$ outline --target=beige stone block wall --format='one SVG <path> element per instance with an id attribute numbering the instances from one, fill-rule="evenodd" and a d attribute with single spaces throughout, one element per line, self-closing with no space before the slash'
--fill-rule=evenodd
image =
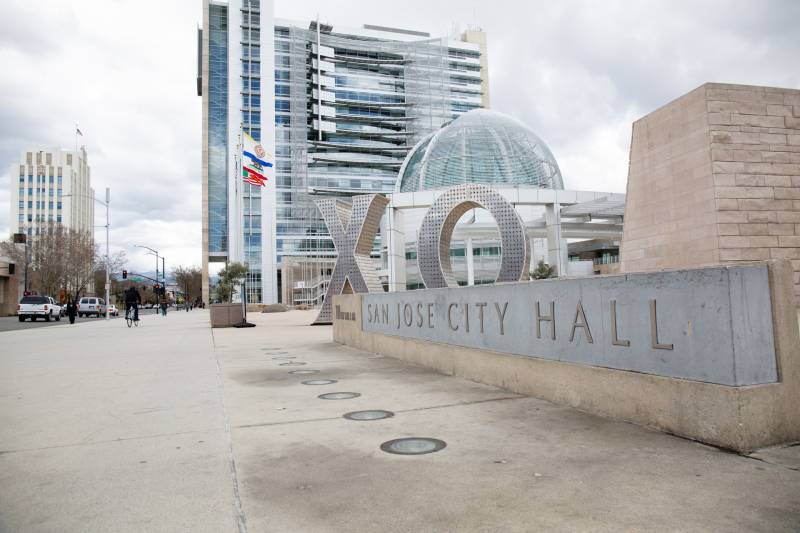
<path id="1" fill-rule="evenodd" d="M 800 304 L 800 90 L 724 84 L 706 84 L 633 123 L 624 235 L 621 250 L 621 268 L 623 272 L 652 270 L 755 260 L 788 259 L 792 261 L 795 301 Z"/>

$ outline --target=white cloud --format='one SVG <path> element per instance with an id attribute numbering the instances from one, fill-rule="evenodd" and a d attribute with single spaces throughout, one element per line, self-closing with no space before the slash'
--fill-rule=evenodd
<path id="1" fill-rule="evenodd" d="M 800 88 L 800 41 L 797 36 L 800 2 L 785 0 L 754 2 L 743 0 L 669 0 L 641 2 L 571 0 L 551 1 L 406 0 L 403 4 L 362 0 L 275 0 L 277 17 L 313 20 L 318 12 L 324 21 L 346 25 L 374 24 L 421 29 L 438 36 L 469 24 L 482 26 L 488 35 L 492 107 L 523 120 L 547 142 L 558 160 L 568 187 L 624 192 L 631 122 L 708 80 Z M 96 191 L 112 188 L 113 249 L 126 248 L 132 269 L 152 269 L 152 259 L 132 247 L 142 243 L 162 251 L 170 264 L 200 264 L 200 185 L 201 99 L 195 95 L 196 29 L 202 18 L 201 0 L 43 0 L 2 0 L 0 14 L 0 233 L 8 233 L 9 172 L 20 151 L 33 144 L 73 146 L 74 123 L 79 122 L 85 137 Z M 97 208 L 97 224 L 104 224 L 102 207 Z"/>

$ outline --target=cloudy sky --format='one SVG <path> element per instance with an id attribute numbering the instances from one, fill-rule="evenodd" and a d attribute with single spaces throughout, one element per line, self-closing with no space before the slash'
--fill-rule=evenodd
<path id="1" fill-rule="evenodd" d="M 488 33 L 492 108 L 518 117 L 546 140 L 558 160 L 568 188 L 625 192 L 631 121 L 707 81 L 800 88 L 800 1 L 745 1 L 661 1 L 417 0 L 398 2 L 367 0 L 276 0 L 276 17 L 306 20 L 317 16 L 335 25 L 374 24 L 424 30 L 436 36 L 478 25 Z M 9 175 L 22 150 L 38 145 L 73 147 L 75 122 L 84 133 L 96 191 L 112 187 L 112 249 L 127 251 L 130 269 L 150 269 L 154 260 L 132 246 L 140 243 L 161 250 L 169 264 L 200 265 L 200 184 L 201 100 L 195 94 L 196 28 L 202 17 L 202 0 L 1 0 L 0 13 L 0 235 L 9 235 Z M 100 208 L 96 223 L 104 223 Z"/>

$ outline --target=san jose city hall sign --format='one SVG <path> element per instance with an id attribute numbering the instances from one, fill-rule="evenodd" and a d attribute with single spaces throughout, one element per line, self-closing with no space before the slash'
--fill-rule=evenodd
<path id="1" fill-rule="evenodd" d="M 337 317 L 332 316 L 333 297 L 344 292 L 362 293 L 360 314 L 362 331 L 492 351 L 728 385 L 749 385 L 778 381 L 773 332 L 768 270 L 766 265 L 747 265 L 570 279 L 527 281 L 531 254 L 523 223 L 512 205 L 492 188 L 468 183 L 443 191 L 424 217 L 417 238 L 418 262 L 426 290 L 384 293 L 369 256 L 388 199 L 379 195 L 354 196 L 352 207 L 333 199 L 319 202 L 339 255 L 323 307 L 315 323 L 357 319 L 355 309 L 337 309 Z M 455 224 L 467 210 L 477 207 L 486 208 L 496 219 L 501 239 L 501 266 L 496 285 L 457 287 L 448 252 Z"/>

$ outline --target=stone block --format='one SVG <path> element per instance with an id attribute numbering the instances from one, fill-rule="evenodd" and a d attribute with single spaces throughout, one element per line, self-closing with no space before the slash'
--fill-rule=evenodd
<path id="1" fill-rule="evenodd" d="M 787 144 L 786 135 L 782 134 L 759 133 L 759 140 L 761 143 L 776 144 Z"/>
<path id="2" fill-rule="evenodd" d="M 746 248 L 751 246 L 750 237 L 740 236 L 720 236 L 718 240 L 719 245 L 721 249 L 728 248 Z"/>
<path id="3" fill-rule="evenodd" d="M 752 126 L 755 127 L 780 128 L 784 127 L 784 116 L 751 115 L 735 114 L 729 114 L 728 121 L 724 124 Z M 708 121 L 711 125 L 716 123 Z M 720 113 L 720 115 L 727 115 L 724 113 Z"/>
<path id="4" fill-rule="evenodd" d="M 714 173 L 714 185 L 719 186 L 733 186 L 737 185 L 736 178 L 736 174 L 724 174 Z"/>
<path id="5" fill-rule="evenodd" d="M 755 248 L 762 247 L 775 247 L 779 245 L 779 239 L 782 237 L 774 236 L 748 236 L 749 244 L 748 242 L 749 247 Z"/>
<path id="6" fill-rule="evenodd" d="M 740 261 L 744 260 L 742 256 L 743 252 L 748 249 L 736 248 L 738 249 L 719 249 L 719 257 L 720 261 Z"/>
<path id="7" fill-rule="evenodd" d="M 789 223 L 777 223 L 773 224 L 769 224 L 768 229 L 769 235 L 782 236 L 795 235 L 795 224 Z"/>
<path id="8" fill-rule="evenodd" d="M 765 176 L 761 175 L 737 174 L 734 181 L 736 186 L 762 187 L 766 185 Z"/>
<path id="9" fill-rule="evenodd" d="M 716 187 L 715 192 L 715 196 L 718 198 L 773 198 L 773 189 L 769 187 L 754 187 L 736 186 L 734 187 Z"/>
<path id="10" fill-rule="evenodd" d="M 800 211 L 780 211 L 776 213 L 776 221 L 779 223 L 791 223 L 800 224 Z M 800 233 L 797 234 L 800 235 Z"/>
<path id="11" fill-rule="evenodd" d="M 739 231 L 736 235 L 750 236 L 757 235 L 770 235 L 768 228 L 768 224 L 764 223 L 750 223 L 739 225 L 738 230 Z"/>
<path id="12" fill-rule="evenodd" d="M 766 260 L 770 259 L 770 248 L 747 248 L 745 249 L 740 249 L 741 260 L 749 261 L 753 261 Z"/>
<path id="13" fill-rule="evenodd" d="M 800 146 L 800 135 L 787 135 L 787 143 L 790 145 Z"/>
<path id="14" fill-rule="evenodd" d="M 763 152 L 759 150 L 733 150 L 732 153 L 733 157 L 733 161 L 740 162 L 762 162 Z"/>
<path id="15" fill-rule="evenodd" d="M 782 247 L 778 248 L 770 248 L 770 259 L 783 259 L 800 260 L 800 247 Z"/>
<path id="16" fill-rule="evenodd" d="M 792 116 L 792 106 L 788 105 L 778 104 L 768 104 L 766 107 L 766 114 L 773 116 Z"/>
<path id="17" fill-rule="evenodd" d="M 781 187 L 792 187 L 792 181 L 790 176 L 766 175 L 764 177 L 764 186 Z"/>
<path id="18" fill-rule="evenodd" d="M 777 213 L 773 211 L 739 211 L 742 213 L 747 214 L 747 222 L 764 223 L 777 222 Z"/>
<path id="19" fill-rule="evenodd" d="M 717 225 L 718 229 L 718 234 L 722 236 L 726 236 L 731 235 L 735 236 L 740 235 L 739 224 L 730 224 L 722 223 Z"/>
<path id="20" fill-rule="evenodd" d="M 716 199 L 716 206 L 717 210 L 721 211 L 730 210 L 739 210 L 739 205 L 738 200 L 734 199 Z"/>
<path id="21" fill-rule="evenodd" d="M 800 129 L 800 117 L 785 117 L 785 127 L 789 129 Z"/>
<path id="22" fill-rule="evenodd" d="M 793 209 L 792 200 L 760 199 L 742 199 L 737 200 L 739 209 L 750 211 L 766 211 L 789 210 Z M 717 202 L 726 202 L 731 200 L 717 200 Z"/>
<path id="23" fill-rule="evenodd" d="M 774 198 L 779 199 L 800 199 L 800 187 L 774 187 Z"/>
<path id="24" fill-rule="evenodd" d="M 711 161 L 733 161 L 734 151 L 730 149 L 711 149 Z"/>
<path id="25" fill-rule="evenodd" d="M 778 242 L 778 247 L 792 247 L 800 249 L 800 235 L 796 236 L 777 236 Z"/>
<path id="26" fill-rule="evenodd" d="M 762 141 L 759 133 L 730 132 L 725 132 L 728 136 L 730 142 L 740 144 L 760 144 Z"/>
<path id="27" fill-rule="evenodd" d="M 712 112 L 708 114 L 708 124 L 717 125 L 731 125 L 731 113 L 727 112 Z"/>
<path id="28" fill-rule="evenodd" d="M 751 174 L 765 174 L 788 175 L 800 175 L 800 164 L 774 163 L 744 163 L 745 167 L 745 172 Z"/>
<path id="29" fill-rule="evenodd" d="M 744 223 L 748 222 L 748 213 L 744 211 L 721 211 L 716 214 L 717 222 L 721 224 L 733 224 Z"/>

